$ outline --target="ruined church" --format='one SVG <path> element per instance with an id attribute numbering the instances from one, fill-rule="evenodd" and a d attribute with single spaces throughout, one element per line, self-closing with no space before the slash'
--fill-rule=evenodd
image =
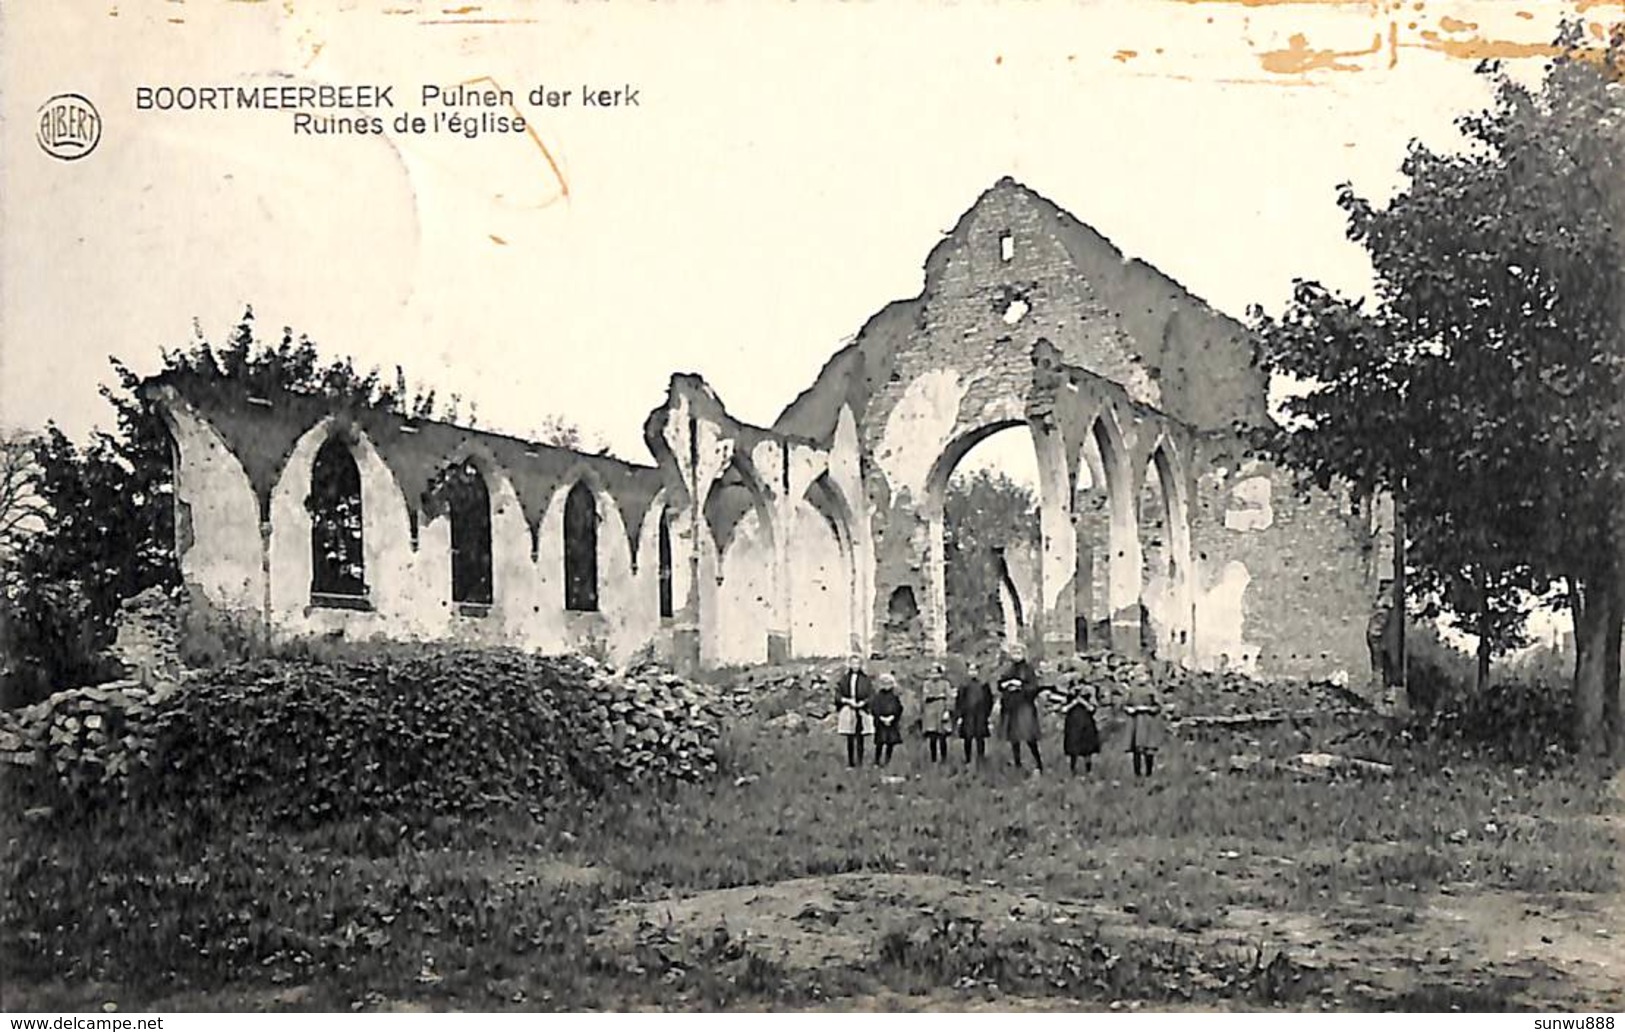
<path id="1" fill-rule="evenodd" d="M 1372 512 L 1335 493 L 1296 493 L 1290 475 L 1247 456 L 1242 430 L 1267 420 L 1266 382 L 1244 328 L 1036 193 L 1007 177 L 984 193 L 927 256 L 921 294 L 879 310 L 768 428 L 741 422 L 699 376 L 677 375 L 643 429 L 652 460 L 644 465 L 304 394 L 249 395 L 240 385 L 167 374 L 144 384 L 174 437 L 177 550 L 190 607 L 282 639 L 313 635 L 457 640 L 630 657 L 647 649 L 686 670 L 860 652 L 889 655 L 941 654 L 947 647 L 943 498 L 957 462 L 982 439 L 1013 427 L 1029 432 L 1037 459 L 1041 541 L 1031 577 L 1005 588 L 1010 633 L 1049 657 L 1090 647 L 1142 652 L 1191 666 L 1367 683 L 1372 673 L 1366 633 L 1392 544 Z"/>

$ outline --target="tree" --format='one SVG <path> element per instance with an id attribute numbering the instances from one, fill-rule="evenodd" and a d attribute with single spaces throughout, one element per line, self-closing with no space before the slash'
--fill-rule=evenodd
<path id="1" fill-rule="evenodd" d="M 980 469 L 973 474 L 950 479 L 944 503 L 944 547 L 948 645 L 951 652 L 964 656 L 997 649 L 1003 642 L 1003 620 L 1000 591 L 1005 573 L 1000 560 L 1005 549 L 1036 548 L 1040 538 L 1038 508 L 1032 490 L 1003 474 Z"/>
<path id="2" fill-rule="evenodd" d="M 1578 27 L 1570 25 L 1540 88 L 1524 88 L 1491 63 L 1480 68 L 1496 85 L 1491 107 L 1459 120 L 1464 148 L 1444 153 L 1414 141 L 1401 168 L 1410 182 L 1381 207 L 1341 186 L 1338 202 L 1348 215 L 1349 235 L 1370 257 L 1378 290 L 1370 303 L 1343 298 L 1314 283 L 1298 283 L 1285 315 L 1275 320 L 1253 311 L 1264 366 L 1310 382 L 1311 390 L 1287 403 L 1290 425 L 1258 433 L 1261 449 L 1321 487 L 1345 480 L 1358 495 L 1387 491 L 1403 501 L 1414 588 L 1480 637 L 1480 678 L 1492 653 L 1518 640 L 1529 595 L 1566 587 L 1577 625 L 1576 701 L 1579 739 L 1592 754 L 1625 748 L 1625 723 L 1618 718 L 1618 645 L 1625 600 L 1620 583 L 1618 512 L 1625 478 L 1619 409 L 1625 273 L 1615 241 L 1620 219 L 1618 41 L 1602 55 L 1583 50 Z"/>
<path id="3" fill-rule="evenodd" d="M 39 492 L 40 468 L 34 458 L 32 438 L 16 432 L 0 433 L 0 564 L 17 551 L 29 536 L 42 529 L 49 511 Z"/>
<path id="4" fill-rule="evenodd" d="M 612 457 L 611 449 L 601 436 L 594 435 L 590 441 L 578 425 L 557 415 L 546 416 L 537 431 L 532 435 L 537 442 L 554 447 L 564 448 L 605 457 Z"/>

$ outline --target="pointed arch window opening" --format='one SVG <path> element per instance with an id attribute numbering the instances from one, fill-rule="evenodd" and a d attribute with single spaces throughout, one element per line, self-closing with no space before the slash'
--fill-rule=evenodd
<path id="1" fill-rule="evenodd" d="M 310 594 L 312 605 L 333 608 L 370 609 L 364 550 L 364 518 L 360 471 L 348 445 L 336 436 L 328 439 L 318 450 L 311 467 L 310 491 L 305 503 L 310 516 L 312 575 Z"/>
<path id="2" fill-rule="evenodd" d="M 472 462 L 465 461 L 447 469 L 441 482 L 450 524 L 451 599 L 461 615 L 485 616 L 494 604 L 493 522 L 490 493 L 484 476 Z"/>
<path id="3" fill-rule="evenodd" d="M 599 610 L 598 556 L 599 517 L 596 498 L 590 486 L 584 481 L 578 481 L 569 491 L 566 497 L 563 523 L 564 545 L 565 603 L 566 611 L 581 612 L 595 612 Z"/>
<path id="4" fill-rule="evenodd" d="M 659 615 L 663 620 L 674 617 L 673 561 L 671 533 L 671 512 L 669 507 L 662 510 L 659 521 L 657 546 L 658 560 Z"/>

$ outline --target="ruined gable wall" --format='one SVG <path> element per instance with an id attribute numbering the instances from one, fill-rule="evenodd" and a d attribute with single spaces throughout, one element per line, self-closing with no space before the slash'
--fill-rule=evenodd
<path id="1" fill-rule="evenodd" d="M 920 510 L 932 465 L 958 435 L 982 423 L 1022 418 L 1032 376 L 1031 347 L 1040 335 L 1052 343 L 1066 362 L 1123 385 L 1130 397 L 1210 432 L 1266 419 L 1265 375 L 1255 366 L 1244 329 L 1144 262 L 1128 260 L 1102 236 L 1027 189 L 1004 181 L 982 197 L 930 256 L 922 297 L 888 306 L 822 372 L 816 385 L 787 408 L 778 425 L 817 435 L 841 402 L 858 412 L 868 498 L 874 510 L 876 545 L 873 589 L 868 595 L 880 631 L 893 590 L 906 586 L 925 605 L 928 525 Z M 1201 449 L 1187 456 L 1196 626 L 1192 630 L 1200 662 L 1250 664 L 1263 672 L 1324 676 L 1343 669 L 1357 682 L 1365 669 L 1363 630 L 1375 584 L 1367 558 L 1371 544 L 1330 496 L 1297 498 L 1283 474 L 1267 474 L 1278 522 L 1248 530 L 1226 527 L 1220 484 L 1233 481 L 1236 461 Z M 1096 562 L 1080 597 L 1103 595 L 1104 562 Z M 1170 587 L 1153 576 L 1148 595 L 1155 611 L 1166 607 Z M 1098 597 L 1084 604 L 1093 623 L 1106 617 Z M 1011 323 L 1002 317 L 1012 301 L 1026 306 Z M 1006 262 L 999 238 L 1008 231 L 1013 246 Z"/>
<path id="2" fill-rule="evenodd" d="M 927 548 L 925 512 L 933 469 L 943 452 L 970 432 L 1024 420 L 1033 376 L 1032 350 L 1041 337 L 1052 342 L 1067 360 L 1124 385 L 1131 397 L 1155 406 L 1160 399 L 1159 387 L 1125 339 L 1105 302 L 1077 272 L 1043 205 L 1024 189 L 1002 186 L 987 193 L 928 258 L 925 288 L 912 326 L 883 357 L 866 351 L 871 368 L 884 362 L 884 377 L 867 403 L 861 430 L 865 452 L 871 456 L 871 498 L 880 517 L 874 604 L 882 613 L 895 589 L 907 586 L 924 605 L 930 587 L 922 560 Z M 1064 478 L 1064 467 L 1047 475 Z"/>
<path id="3" fill-rule="evenodd" d="M 1205 431 L 1227 428 L 1237 419 L 1250 423 L 1265 419 L 1267 376 L 1253 364 L 1252 348 L 1245 327 L 1206 304 L 1169 276 L 1141 260 L 1128 258 L 1104 236 L 1047 200 L 1041 202 L 1079 273 L 1095 285 L 1130 340 L 1132 349 L 1161 386 L 1162 410 Z"/>

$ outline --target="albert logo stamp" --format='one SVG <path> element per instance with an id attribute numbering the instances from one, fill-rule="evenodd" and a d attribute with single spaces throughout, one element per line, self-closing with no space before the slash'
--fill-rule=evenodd
<path id="1" fill-rule="evenodd" d="M 42 151 L 59 160 L 69 161 L 81 159 L 94 151 L 100 140 L 102 132 L 102 119 L 94 105 L 86 98 L 76 93 L 66 93 L 53 96 L 40 106 L 36 137 Z"/>

